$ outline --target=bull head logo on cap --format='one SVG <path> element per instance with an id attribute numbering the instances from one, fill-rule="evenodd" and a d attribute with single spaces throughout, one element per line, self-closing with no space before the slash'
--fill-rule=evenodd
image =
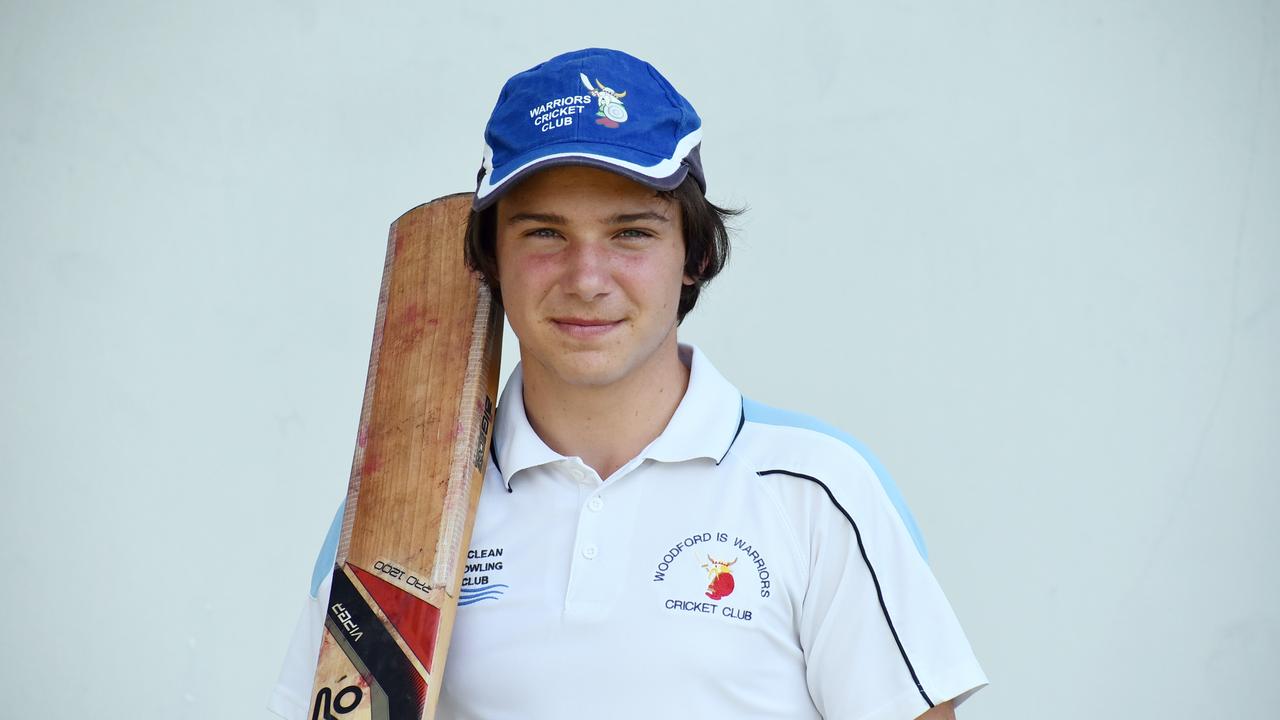
<path id="1" fill-rule="evenodd" d="M 627 112 L 622 102 L 622 98 L 626 96 L 626 90 L 620 93 L 604 85 L 597 79 L 594 87 L 589 79 L 584 73 L 580 73 L 580 78 L 583 84 L 592 96 L 596 97 L 598 101 L 597 123 L 613 129 L 617 127 L 628 118 Z"/>

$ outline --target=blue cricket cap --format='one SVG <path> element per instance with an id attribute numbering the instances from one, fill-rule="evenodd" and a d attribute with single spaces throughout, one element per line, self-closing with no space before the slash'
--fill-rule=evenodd
<path id="1" fill-rule="evenodd" d="M 562 54 L 510 78 L 503 87 L 485 130 L 485 150 L 473 207 L 479 211 L 493 204 L 502 193 L 535 171 L 558 165 L 586 165 L 615 172 L 658 190 L 673 190 L 691 174 L 705 194 L 706 186 L 700 159 L 701 121 L 694 109 L 657 70 L 646 62 L 616 50 L 593 48 Z"/>

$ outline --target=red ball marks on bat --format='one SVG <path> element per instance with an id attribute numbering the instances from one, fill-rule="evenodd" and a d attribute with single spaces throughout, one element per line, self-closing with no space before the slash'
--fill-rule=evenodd
<path id="1" fill-rule="evenodd" d="M 410 302 L 401 312 L 401 316 L 399 316 L 399 322 L 409 325 L 416 325 L 422 317 L 422 312 L 417 306 L 417 302 Z"/>
<path id="2" fill-rule="evenodd" d="M 418 327 L 424 324 L 436 324 L 439 322 L 433 318 L 424 320 L 425 314 L 416 303 L 411 303 L 403 309 L 400 315 L 399 322 L 413 327 Z"/>
<path id="3" fill-rule="evenodd" d="M 375 453 L 366 451 L 363 460 L 361 472 L 363 477 L 367 477 L 377 472 L 383 465 L 382 459 Z"/>

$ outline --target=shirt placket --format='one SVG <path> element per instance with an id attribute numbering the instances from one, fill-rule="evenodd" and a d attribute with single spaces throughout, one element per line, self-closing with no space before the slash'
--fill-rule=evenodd
<path id="1" fill-rule="evenodd" d="M 633 532 L 641 483 L 636 475 L 642 471 L 642 461 L 637 459 L 620 469 L 606 482 L 602 482 L 594 470 L 575 458 L 565 463 L 564 472 L 578 484 L 580 507 L 565 596 L 564 617 L 567 622 L 577 621 L 588 622 L 608 615 L 626 591 L 631 555 L 630 539 Z"/>

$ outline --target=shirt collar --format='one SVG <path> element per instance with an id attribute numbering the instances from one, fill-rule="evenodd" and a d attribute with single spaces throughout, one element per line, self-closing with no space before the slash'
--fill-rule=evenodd
<path id="1" fill-rule="evenodd" d="M 640 457 L 662 462 L 677 462 L 699 458 L 708 458 L 718 463 L 724 458 L 740 430 L 743 422 L 742 399 L 739 390 L 720 374 L 702 352 L 692 344 L 680 344 L 678 351 L 681 359 L 690 370 L 689 385 L 674 414 L 661 434 L 640 453 Z M 512 478 L 522 470 L 567 459 L 547 446 L 533 430 L 528 420 L 522 397 L 522 369 L 518 364 L 509 377 L 499 403 L 494 434 L 493 457 L 509 491 Z"/>

